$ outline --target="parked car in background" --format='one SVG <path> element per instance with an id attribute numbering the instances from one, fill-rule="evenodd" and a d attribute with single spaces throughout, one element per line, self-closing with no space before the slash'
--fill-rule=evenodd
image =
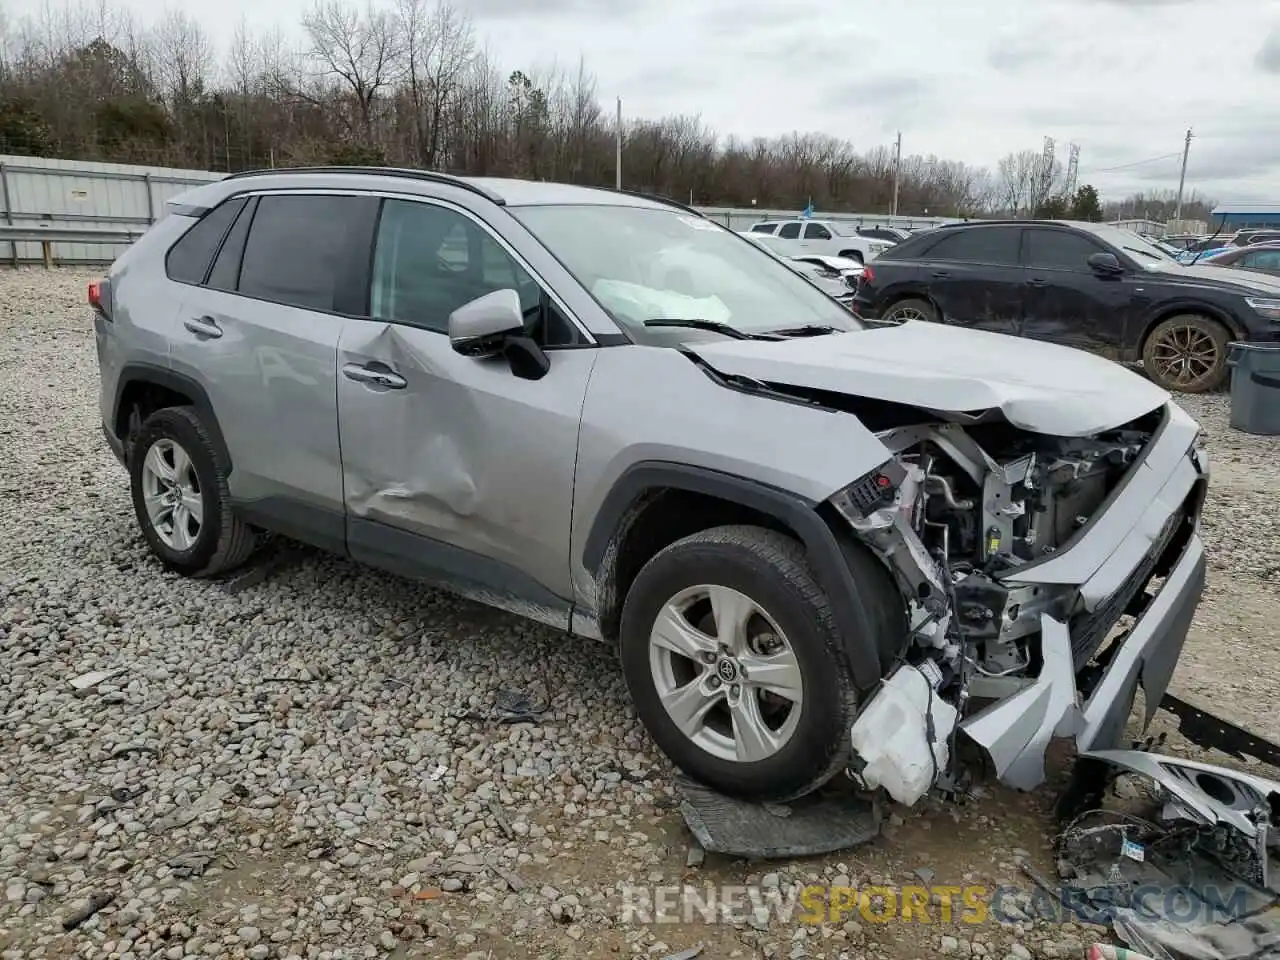
<path id="1" fill-rule="evenodd" d="M 859 235 L 874 239 L 896 243 L 910 238 L 911 234 L 907 229 L 876 225 L 867 227 L 859 226 L 856 231 Z"/>
<path id="2" fill-rule="evenodd" d="M 861 236 L 852 225 L 826 220 L 797 219 L 781 221 L 767 221 L 753 225 L 748 232 L 767 239 L 775 250 L 786 257 L 804 254 L 821 254 L 838 256 L 866 263 L 892 247 L 893 243 Z"/>
<path id="3" fill-rule="evenodd" d="M 1280 280 L 1216 266 L 1181 266 L 1135 234 L 1104 224 L 1045 221 L 988 221 L 946 226 L 898 245 L 866 268 L 854 305 L 861 316 L 882 322 L 933 321 L 1065 344 L 1125 362 L 1141 362 L 1151 379 L 1166 389 L 1195 393 L 1214 389 L 1226 379 L 1228 344 L 1235 339 L 1280 342 Z"/>
<path id="4" fill-rule="evenodd" d="M 796 257 L 787 257 L 777 252 L 758 234 L 748 233 L 742 235 L 754 241 L 765 251 L 822 289 L 847 309 L 852 309 L 853 298 L 864 266 L 859 262 L 843 258 L 821 255 L 803 255 Z"/>
<path id="5" fill-rule="evenodd" d="M 1229 267 L 1280 276 L 1280 242 L 1254 244 L 1247 247 L 1233 247 L 1201 261 L 1206 266 Z"/>

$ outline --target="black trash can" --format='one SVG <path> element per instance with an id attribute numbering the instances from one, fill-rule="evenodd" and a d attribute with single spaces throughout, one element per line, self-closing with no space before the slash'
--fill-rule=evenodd
<path id="1" fill-rule="evenodd" d="M 1280 343 L 1261 343 L 1235 342 L 1231 343 L 1227 364 L 1232 368 L 1230 426 L 1249 434 L 1272 436 L 1280 435 Z"/>

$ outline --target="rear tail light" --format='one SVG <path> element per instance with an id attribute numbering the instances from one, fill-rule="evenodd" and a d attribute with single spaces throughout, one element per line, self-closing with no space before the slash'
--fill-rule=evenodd
<path id="1" fill-rule="evenodd" d="M 105 279 L 89 283 L 87 295 L 89 305 L 105 319 L 111 320 L 111 308 L 110 281 Z"/>
<path id="2" fill-rule="evenodd" d="M 866 284 L 874 283 L 875 275 L 874 269 L 869 265 L 865 265 L 862 271 L 861 281 Z"/>

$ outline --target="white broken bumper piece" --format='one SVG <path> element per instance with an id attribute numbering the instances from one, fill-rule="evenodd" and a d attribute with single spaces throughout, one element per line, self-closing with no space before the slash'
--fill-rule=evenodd
<path id="1" fill-rule="evenodd" d="M 861 759 L 861 768 L 850 772 L 869 790 L 883 787 L 895 801 L 910 806 L 927 794 L 939 776 L 947 771 L 950 759 L 948 744 L 958 716 L 956 709 L 937 695 L 936 686 L 938 680 L 929 669 L 933 664 L 926 663 L 920 668 L 904 664 L 886 678 L 851 727 L 851 740 L 855 756 Z"/>

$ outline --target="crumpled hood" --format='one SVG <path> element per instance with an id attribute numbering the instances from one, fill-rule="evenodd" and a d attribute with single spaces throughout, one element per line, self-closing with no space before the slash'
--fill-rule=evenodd
<path id="1" fill-rule="evenodd" d="M 781 341 L 718 341 L 686 344 L 687 348 L 717 370 L 775 384 L 809 388 L 915 406 L 939 412 L 976 414 L 997 407 L 1013 425 L 1038 433 L 1059 436 L 1086 436 L 1122 425 L 1165 404 L 1170 395 L 1141 376 L 1110 361 L 1079 350 L 1011 336 L 924 322 L 910 322 L 900 326 Z"/>

